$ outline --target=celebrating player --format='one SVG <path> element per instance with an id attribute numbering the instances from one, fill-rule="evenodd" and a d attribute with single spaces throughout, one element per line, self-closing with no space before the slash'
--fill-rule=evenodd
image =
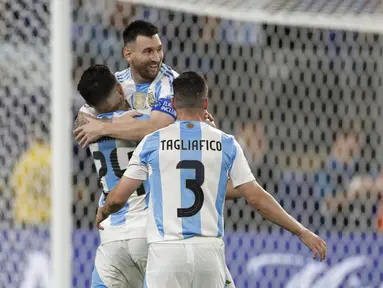
<path id="1" fill-rule="evenodd" d="M 74 133 L 77 141 L 84 148 L 101 137 L 108 136 L 120 139 L 139 141 L 146 135 L 167 126 L 175 121 L 176 117 L 175 111 L 171 108 L 171 98 L 173 94 L 172 82 L 179 74 L 163 63 L 162 64 L 163 56 L 162 44 L 158 34 L 158 29 L 151 23 L 139 20 L 130 24 L 123 32 L 124 47 L 123 51 L 124 57 L 129 64 L 129 68 L 115 74 L 118 81 L 121 85 L 125 96 L 131 107 L 141 113 L 150 113 L 150 118 L 143 121 L 139 121 L 133 117 L 140 114 L 134 113 L 128 114 L 112 122 L 102 122 L 95 119 L 88 119 L 87 124 L 75 129 Z M 80 122 L 89 115 L 96 116 L 97 112 L 86 104 L 80 110 L 79 114 Z M 206 113 L 208 119 L 213 120 L 210 114 Z"/>
<path id="2" fill-rule="evenodd" d="M 145 180 L 149 179 L 150 185 L 149 215 L 147 225 L 147 233 L 149 248 L 145 280 L 148 288 L 176 287 L 224 287 L 226 278 L 223 237 L 223 212 L 228 176 L 232 179 L 233 185 L 246 199 L 250 205 L 256 209 L 266 218 L 293 233 L 314 253 L 315 259 L 319 252 L 321 261 L 326 257 L 326 243 L 320 238 L 307 229 L 285 212 L 275 199 L 257 184 L 241 149 L 234 138 L 204 123 L 204 112 L 208 108 L 207 85 L 204 79 L 193 71 L 182 74 L 173 81 L 174 95 L 172 105 L 177 112 L 177 122 L 146 136 L 136 149 L 120 182 L 110 193 L 102 209 L 98 211 L 96 225 L 102 230 L 101 222 L 109 216 L 122 208 L 130 196 Z"/>
<path id="3" fill-rule="evenodd" d="M 92 277 L 92 287 L 142 287 L 145 272 L 148 248 L 146 239 L 147 197 L 143 185 L 138 189 L 120 211 L 111 215 L 104 223 L 106 229 L 100 232 L 101 242 L 96 254 L 95 265 Z M 109 121 L 114 117 L 118 117 L 124 114 L 129 107 L 122 92 L 122 88 L 109 68 L 103 65 L 93 65 L 84 72 L 78 84 L 78 91 L 89 106 L 96 110 L 98 120 Z M 102 207 L 106 198 L 122 176 L 133 152 L 137 146 L 137 142 L 120 140 L 108 137 L 104 137 L 89 145 L 103 190 L 98 205 Z M 146 114 L 136 118 L 141 119 L 150 118 Z"/>

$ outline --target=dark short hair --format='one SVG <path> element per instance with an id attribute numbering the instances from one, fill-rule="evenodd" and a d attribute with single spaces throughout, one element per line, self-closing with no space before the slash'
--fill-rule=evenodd
<path id="1" fill-rule="evenodd" d="M 158 29 L 156 26 L 149 22 L 142 20 L 137 20 L 132 22 L 125 28 L 123 32 L 123 36 L 124 46 L 126 46 L 128 42 L 129 43 L 135 41 L 138 36 L 142 36 L 151 37 L 157 34 L 158 34 Z"/>
<path id="2" fill-rule="evenodd" d="M 81 95 L 88 104 L 92 106 L 96 106 L 100 104 L 109 97 L 110 94 L 117 83 L 115 76 L 110 70 L 107 66 L 103 65 L 96 64 L 91 66 L 84 71 L 78 84 L 77 89 Z"/>
<path id="3" fill-rule="evenodd" d="M 208 91 L 208 87 L 205 79 L 197 73 L 192 71 L 188 71 L 183 73 L 173 81 L 174 99 L 177 108 L 201 108 L 205 99 L 206 99 Z"/>

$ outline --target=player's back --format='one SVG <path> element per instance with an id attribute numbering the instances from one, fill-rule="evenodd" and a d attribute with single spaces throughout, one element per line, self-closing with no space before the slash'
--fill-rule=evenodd
<path id="1" fill-rule="evenodd" d="M 99 202 L 99 207 L 103 206 L 108 193 L 116 186 L 125 171 L 131 157 L 138 143 L 134 141 L 130 141 L 120 140 L 109 137 L 103 137 L 94 143 L 90 144 L 90 148 L 99 179 L 103 192 L 100 197 Z M 104 223 L 106 230 L 100 231 L 101 243 L 128 239 L 145 237 L 146 221 L 147 196 L 144 187 L 145 184 L 139 188 L 120 211 L 111 215 Z M 129 112 L 123 111 L 117 111 L 108 113 L 100 114 L 97 116 L 99 120 L 108 121 L 114 117 L 118 117 Z M 149 115 L 144 114 L 137 119 L 144 119 L 149 118 Z"/>
<path id="2" fill-rule="evenodd" d="M 149 179 L 151 188 L 150 208 L 151 212 L 148 221 L 148 243 L 152 242 L 185 239 L 195 236 L 214 237 L 223 237 L 223 210 L 229 171 L 231 168 L 236 151 L 234 138 L 214 128 L 203 122 L 191 121 L 176 121 L 175 123 L 148 136 L 142 148 L 140 155 L 151 168 Z"/>

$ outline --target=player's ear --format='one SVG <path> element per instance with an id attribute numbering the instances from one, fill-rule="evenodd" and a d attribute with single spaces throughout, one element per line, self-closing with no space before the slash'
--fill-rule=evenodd
<path id="1" fill-rule="evenodd" d="M 203 105 L 205 110 L 209 109 L 208 108 L 208 98 L 205 98 L 204 101 Z"/>
<path id="2" fill-rule="evenodd" d="M 171 100 L 171 104 L 173 109 L 176 110 L 175 101 L 174 102 L 174 97 L 172 97 Z"/>
<path id="3" fill-rule="evenodd" d="M 120 96 L 124 96 L 123 89 L 122 90 L 122 86 L 119 82 L 117 85 L 117 91 Z"/>
<path id="4" fill-rule="evenodd" d="M 129 63 L 131 62 L 132 50 L 132 49 L 125 46 L 123 49 L 123 55 L 126 61 Z"/>

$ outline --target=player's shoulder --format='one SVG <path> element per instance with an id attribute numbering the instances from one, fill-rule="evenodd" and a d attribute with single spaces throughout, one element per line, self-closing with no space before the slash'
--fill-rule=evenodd
<path id="1" fill-rule="evenodd" d="M 171 83 L 177 76 L 178 78 L 179 74 L 169 66 L 165 64 L 162 64 L 161 67 L 161 71 L 166 79 L 168 79 Z"/>
<path id="2" fill-rule="evenodd" d="M 202 124 L 201 124 L 203 128 L 204 129 L 208 130 L 210 134 L 211 133 L 220 135 L 223 139 L 230 141 L 235 141 L 235 137 L 233 135 L 225 133 L 225 132 L 206 123 L 202 122 Z"/>
<path id="3" fill-rule="evenodd" d="M 85 103 L 86 104 L 83 104 L 80 108 L 78 113 L 79 115 L 83 113 L 84 114 L 86 114 L 93 117 L 97 117 L 98 114 L 96 110 L 92 107 Z"/>
<path id="4" fill-rule="evenodd" d="M 115 72 L 115 76 L 118 82 L 122 83 L 126 81 L 126 80 L 130 80 L 132 78 L 131 76 L 131 72 L 130 68 L 128 68 L 126 69 L 121 71 Z"/>

